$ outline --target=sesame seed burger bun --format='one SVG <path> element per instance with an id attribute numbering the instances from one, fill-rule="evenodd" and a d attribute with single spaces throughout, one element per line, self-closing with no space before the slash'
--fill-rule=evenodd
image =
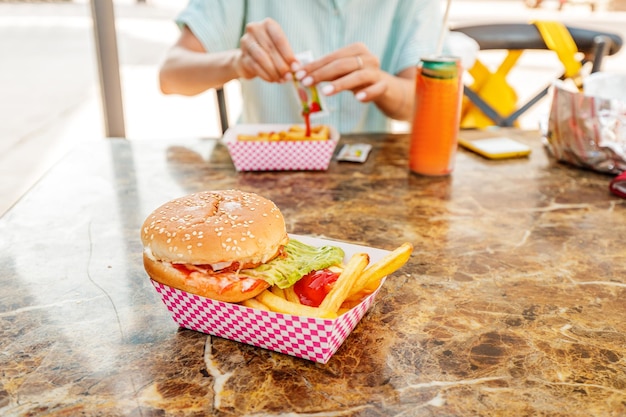
<path id="1" fill-rule="evenodd" d="M 271 201 L 255 194 L 236 190 L 199 192 L 172 200 L 164 204 L 147 217 L 143 225 L 141 236 L 144 247 L 149 248 L 156 259 L 177 263 L 200 264 L 215 264 L 235 261 L 246 264 L 260 264 L 272 259 L 288 239 L 284 219 L 278 207 Z"/>
<path id="2" fill-rule="evenodd" d="M 143 223 L 141 237 L 144 248 L 144 267 L 153 280 L 185 291 L 221 301 L 238 302 L 254 297 L 269 286 L 265 281 L 239 275 L 238 271 L 265 263 L 277 256 L 288 241 L 284 219 L 280 211 L 273 202 L 258 195 L 237 190 L 220 190 L 199 192 L 169 201 L 152 212 Z"/>

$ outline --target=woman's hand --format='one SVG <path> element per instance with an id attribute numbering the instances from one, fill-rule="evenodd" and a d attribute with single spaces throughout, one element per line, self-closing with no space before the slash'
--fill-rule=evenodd
<path id="1" fill-rule="evenodd" d="M 235 62 L 235 70 L 240 78 L 251 79 L 257 77 L 269 82 L 284 82 L 287 78 L 287 74 L 291 72 L 291 66 L 296 60 L 290 45 L 280 25 L 271 18 L 267 18 L 260 22 L 251 22 L 246 25 L 245 32 L 240 41 L 240 53 Z"/>
<path id="2" fill-rule="evenodd" d="M 373 102 L 384 113 L 389 117 L 398 120 L 410 120 L 413 103 L 413 93 L 416 68 L 408 68 L 395 75 L 389 74 L 381 69 L 379 59 L 369 51 L 365 44 L 359 43 L 354 43 L 333 52 L 301 67 L 295 74 L 304 86 L 310 86 L 325 82 L 321 90 L 323 94 L 330 96 L 343 91 L 351 91 L 356 99 L 364 103 Z"/>
<path id="3" fill-rule="evenodd" d="M 386 73 L 381 70 L 379 59 L 371 53 L 363 43 L 354 43 L 333 52 L 319 59 L 304 66 L 295 75 L 306 87 L 323 82 L 328 82 L 321 91 L 325 94 L 332 95 L 347 90 L 353 92 L 358 100 L 365 102 L 373 101 L 384 94 L 388 87 Z"/>

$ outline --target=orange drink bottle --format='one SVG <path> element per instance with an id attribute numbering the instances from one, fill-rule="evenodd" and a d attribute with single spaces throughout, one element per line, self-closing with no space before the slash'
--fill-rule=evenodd
<path id="1" fill-rule="evenodd" d="M 411 171 L 419 174 L 434 176 L 450 174 L 454 167 L 459 127 L 462 92 L 462 72 L 459 59 L 454 57 L 437 57 L 435 58 L 423 58 L 418 67 L 416 78 L 414 115 L 412 121 L 409 163 Z"/>

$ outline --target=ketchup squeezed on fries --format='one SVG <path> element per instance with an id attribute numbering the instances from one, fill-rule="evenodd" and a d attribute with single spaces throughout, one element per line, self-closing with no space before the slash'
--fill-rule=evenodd
<path id="1" fill-rule="evenodd" d="M 305 123 L 305 137 L 310 137 L 311 135 L 311 129 L 310 116 L 310 112 L 304 113 L 305 112 L 302 113 Z"/>
<path id="2" fill-rule="evenodd" d="M 319 112 L 322 110 L 321 105 L 321 101 L 318 94 L 316 86 L 308 87 L 311 94 L 311 101 L 309 104 L 309 96 L 306 90 L 296 79 L 294 74 L 294 84 L 301 102 L 302 108 L 302 114 L 305 124 L 306 129 L 305 134 L 306 137 L 310 137 L 311 133 L 310 114 L 313 113 Z"/>

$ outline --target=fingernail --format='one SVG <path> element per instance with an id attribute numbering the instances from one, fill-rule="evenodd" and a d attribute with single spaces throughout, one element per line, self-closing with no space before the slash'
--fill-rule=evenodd
<path id="1" fill-rule="evenodd" d="M 364 92 L 360 92 L 355 95 L 355 96 L 357 100 L 362 101 L 366 98 L 366 93 Z"/>
<path id="2" fill-rule="evenodd" d="M 293 74 L 290 72 L 289 72 L 285 74 L 283 78 L 284 78 L 285 81 L 289 81 L 293 80 Z"/>
<path id="3" fill-rule="evenodd" d="M 306 76 L 306 72 L 302 70 L 298 70 L 300 71 L 295 72 L 295 75 L 296 79 L 300 80 Z"/>
<path id="4" fill-rule="evenodd" d="M 334 86 L 329 84 L 329 85 L 324 86 L 322 89 L 322 93 L 326 95 L 328 95 L 332 94 L 335 90 Z"/>
<path id="5" fill-rule="evenodd" d="M 300 70 L 301 67 L 299 63 L 295 62 L 294 61 L 291 65 L 291 70 L 295 72 Z"/>
<path id="6" fill-rule="evenodd" d="M 312 77 L 308 76 L 305 78 L 301 80 L 303 81 L 301 81 L 304 86 L 308 86 L 307 87 L 312 85 L 314 81 Z"/>

